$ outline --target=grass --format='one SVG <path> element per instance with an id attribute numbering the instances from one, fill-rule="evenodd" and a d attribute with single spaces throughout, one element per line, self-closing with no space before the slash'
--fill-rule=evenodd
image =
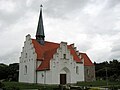
<path id="1" fill-rule="evenodd" d="M 87 89 L 90 90 L 101 90 L 98 88 L 89 88 L 91 89 Z"/>
<path id="2" fill-rule="evenodd" d="M 95 81 L 91 82 L 79 82 L 75 85 L 82 86 L 87 86 L 100 87 L 106 87 L 116 86 L 120 86 L 120 82 L 112 82 L 108 81 L 108 86 L 107 86 L 107 82 L 105 81 Z"/>
<path id="3" fill-rule="evenodd" d="M 46 88 L 44 88 L 44 85 L 38 84 L 30 84 L 26 83 L 12 82 L 3 82 L 3 83 L 5 87 L 5 88 L 9 88 L 5 90 L 19 90 L 28 89 L 32 89 L 47 90 L 53 90 L 53 88 L 58 88 L 58 85 L 45 85 Z M 90 87 L 88 86 L 92 87 L 90 86 L 96 87 L 108 87 L 112 88 L 114 88 L 112 87 L 117 88 L 115 87 L 120 88 L 120 82 L 108 82 L 108 86 L 107 86 L 106 81 L 96 81 L 92 82 L 79 82 L 75 85 L 80 86 L 85 86 Z M 13 89 L 14 88 L 20 88 L 18 89 Z M 11 87 L 12 89 L 10 89 Z"/>
<path id="4" fill-rule="evenodd" d="M 35 84 L 30 84 L 26 83 L 12 82 L 3 82 L 3 83 L 5 86 L 5 88 L 11 88 L 9 87 L 15 88 L 13 87 L 18 88 L 21 90 L 24 89 L 35 89 L 44 90 L 45 87 L 46 89 L 47 90 L 53 90 L 53 88 L 57 88 L 59 86 L 55 85 L 47 85 L 43 86 L 45 85 Z"/>

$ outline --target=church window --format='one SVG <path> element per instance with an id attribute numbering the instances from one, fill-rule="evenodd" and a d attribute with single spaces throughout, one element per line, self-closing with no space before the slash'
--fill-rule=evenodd
<path id="1" fill-rule="evenodd" d="M 42 73 L 41 75 L 43 79 L 44 75 L 44 74 Z"/>
<path id="2" fill-rule="evenodd" d="M 25 58 L 27 58 L 27 53 L 25 53 Z"/>
<path id="3" fill-rule="evenodd" d="M 24 73 L 27 74 L 27 65 L 25 65 L 25 68 Z"/>
<path id="4" fill-rule="evenodd" d="M 79 68 L 80 67 L 76 66 L 76 73 L 79 74 Z"/>
<path id="5" fill-rule="evenodd" d="M 63 54 L 63 58 L 66 59 L 66 54 Z"/>

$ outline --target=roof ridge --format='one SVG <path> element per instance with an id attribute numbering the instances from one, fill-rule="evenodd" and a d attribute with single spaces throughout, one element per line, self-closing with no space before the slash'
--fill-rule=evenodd
<path id="1" fill-rule="evenodd" d="M 59 44 L 59 43 L 52 42 L 48 41 L 44 41 L 48 43 Z"/>

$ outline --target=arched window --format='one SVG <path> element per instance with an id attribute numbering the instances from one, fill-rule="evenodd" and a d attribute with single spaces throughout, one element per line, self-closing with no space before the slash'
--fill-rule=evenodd
<path id="1" fill-rule="evenodd" d="M 63 54 L 63 58 L 66 59 L 66 54 Z"/>
<path id="2" fill-rule="evenodd" d="M 25 58 L 27 58 L 27 53 L 25 53 Z"/>
<path id="3" fill-rule="evenodd" d="M 76 66 L 76 73 L 79 74 L 79 68 L 80 67 Z"/>
<path id="4" fill-rule="evenodd" d="M 25 65 L 24 73 L 27 74 L 27 65 Z"/>

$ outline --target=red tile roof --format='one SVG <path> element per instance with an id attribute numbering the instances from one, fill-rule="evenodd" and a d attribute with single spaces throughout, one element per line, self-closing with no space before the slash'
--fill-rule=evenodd
<path id="1" fill-rule="evenodd" d="M 84 66 L 94 66 L 94 65 L 90 59 L 87 55 L 86 53 L 80 53 L 82 57 L 84 60 Z"/>
<path id="2" fill-rule="evenodd" d="M 34 39 L 32 39 L 32 42 L 34 46 L 35 50 L 35 51 L 37 54 L 37 59 L 40 60 L 44 60 L 45 56 L 44 58 L 45 52 L 46 52 L 59 47 L 59 44 L 57 43 L 49 42 L 45 41 L 45 45 L 41 45 Z"/>
<path id="3" fill-rule="evenodd" d="M 58 47 L 59 49 L 60 45 L 61 44 L 50 42 L 45 41 L 45 45 L 41 45 L 34 39 L 32 39 L 32 42 L 34 46 L 35 50 L 35 51 L 37 54 L 37 60 L 43 61 L 42 62 L 38 68 L 37 69 L 37 70 L 41 70 L 50 69 L 50 61 L 53 57 L 53 56 L 56 52 Z M 76 53 L 76 52 L 72 47 L 71 45 L 68 45 L 68 49 L 70 50 L 71 55 L 73 55 L 73 59 L 77 62 L 81 62 L 81 60 Z M 85 61 L 86 64 L 84 65 L 93 65 L 90 63 L 92 63 L 89 58 L 88 58 L 86 54 L 84 55 L 83 53 L 83 58 L 88 59 L 86 60 Z"/>
<path id="4" fill-rule="evenodd" d="M 53 56 L 53 53 L 54 55 L 57 49 L 60 45 L 56 43 L 50 42 L 45 41 L 45 45 L 41 45 L 34 39 L 32 39 L 32 42 L 34 46 L 35 50 L 35 51 L 37 54 L 37 60 L 38 60 L 42 61 L 41 65 L 37 68 L 37 70 L 41 70 L 50 69 L 50 60 Z"/>

